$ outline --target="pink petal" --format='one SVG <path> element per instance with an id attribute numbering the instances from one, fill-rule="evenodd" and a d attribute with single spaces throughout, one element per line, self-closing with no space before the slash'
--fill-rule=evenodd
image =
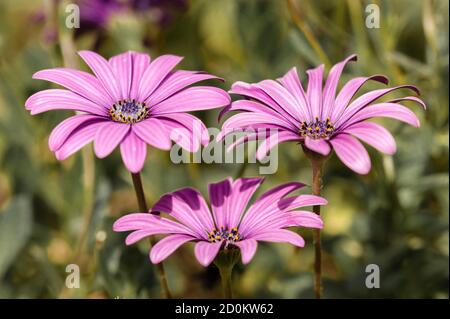
<path id="1" fill-rule="evenodd" d="M 314 213 L 306 211 L 291 211 L 289 215 L 290 215 L 290 219 L 292 223 L 290 226 L 304 227 L 311 228 L 322 229 L 323 227 L 323 222 L 320 216 Z"/>
<path id="2" fill-rule="evenodd" d="M 396 103 L 404 101 L 409 101 L 418 103 L 423 109 L 427 109 L 427 108 L 426 104 L 422 100 L 417 97 L 413 96 L 406 96 L 408 97 L 397 98 L 397 99 L 386 101 L 389 103 Z"/>
<path id="3" fill-rule="evenodd" d="M 82 96 L 96 104 L 107 108 L 116 103 L 103 87 L 100 81 L 95 77 L 87 72 L 66 68 L 53 68 L 55 69 L 42 70 L 35 73 L 32 78 L 37 79 L 46 80 L 60 85 Z"/>
<path id="4" fill-rule="evenodd" d="M 340 118 L 338 118 L 334 124 L 336 129 L 340 127 L 340 126 L 344 124 L 357 113 L 365 108 L 373 102 L 383 96 L 389 93 L 397 90 L 406 88 L 414 91 L 419 93 L 418 89 L 414 86 L 410 85 L 404 85 L 391 88 L 375 90 L 362 95 L 353 101 L 345 110 Z"/>
<path id="5" fill-rule="evenodd" d="M 180 91 L 188 86 L 198 82 L 210 79 L 220 79 L 217 77 L 206 73 L 191 71 L 180 70 L 174 72 L 166 77 L 166 78 L 161 84 L 153 93 L 150 98 L 149 105 L 155 105 L 176 93 Z"/>
<path id="6" fill-rule="evenodd" d="M 240 248 L 241 252 L 241 256 L 242 262 L 243 264 L 247 264 L 250 262 L 254 255 L 257 249 L 257 241 L 251 238 L 240 241 L 238 241 L 232 244 Z"/>
<path id="7" fill-rule="evenodd" d="M 340 134 L 333 137 L 330 141 L 337 155 L 344 164 L 357 173 L 362 174 L 366 174 L 370 171 L 371 167 L 371 161 L 366 149 L 363 146 L 357 139 L 347 134 Z"/>
<path id="8" fill-rule="evenodd" d="M 339 119 L 345 110 L 351 100 L 357 92 L 366 82 L 371 80 L 380 82 L 388 85 L 388 80 L 385 76 L 379 75 L 374 75 L 369 77 L 360 77 L 354 78 L 347 82 L 340 91 L 335 99 L 334 108 L 328 113 L 330 117 L 332 123 L 335 123 L 337 119 Z"/>
<path id="9" fill-rule="evenodd" d="M 281 132 L 276 132 L 272 134 L 261 143 L 257 150 L 256 157 L 260 162 L 267 155 L 270 150 L 279 144 L 280 144 L 287 141 L 299 141 L 300 139 L 299 135 L 296 134 L 290 131 L 279 131 Z"/>
<path id="10" fill-rule="evenodd" d="M 153 114 L 158 115 L 170 113 L 178 113 L 192 111 L 204 110 L 217 108 L 225 106 L 230 103 L 230 97 L 226 92 L 219 88 L 202 86 L 196 86 L 181 91 L 151 108 Z"/>
<path id="11" fill-rule="evenodd" d="M 309 121 L 313 119 L 312 115 L 310 113 L 309 107 L 305 92 L 299 79 L 296 67 L 294 67 L 283 76 L 283 77 L 279 79 L 280 83 L 293 95 L 297 102 L 301 116 L 300 121 Z"/>
<path id="12" fill-rule="evenodd" d="M 61 147 L 55 152 L 55 155 L 58 160 L 63 160 L 67 158 L 74 153 L 79 150 L 84 146 L 91 142 L 94 138 L 97 130 L 101 124 L 101 120 L 97 122 L 94 122 L 87 125 L 81 127 L 72 132 Z"/>
<path id="13" fill-rule="evenodd" d="M 411 125 L 415 127 L 420 127 L 420 123 L 417 117 L 414 112 L 407 108 L 399 104 L 395 103 L 382 103 L 378 104 L 374 104 L 366 107 L 357 113 L 351 118 L 350 118 L 345 122 L 343 122 L 340 129 L 342 130 L 351 125 L 355 123 L 363 121 L 367 119 L 378 117 L 384 117 L 396 119 Z"/>
<path id="14" fill-rule="evenodd" d="M 101 124 L 98 129 L 95 136 L 94 141 L 94 149 L 95 153 L 99 158 L 103 158 L 109 155 L 123 140 L 125 136 L 130 130 L 130 125 L 111 121 L 108 121 Z"/>
<path id="15" fill-rule="evenodd" d="M 91 51 L 83 50 L 85 51 L 79 51 L 78 53 L 100 81 L 105 89 L 109 94 L 115 101 L 119 100 L 121 96 L 121 93 L 119 85 L 117 82 L 111 67 L 107 61 L 101 56 L 95 52 Z"/>
<path id="16" fill-rule="evenodd" d="M 146 101 L 148 97 L 152 94 L 169 73 L 183 58 L 178 56 L 172 55 L 162 55 L 157 58 L 151 62 L 144 72 L 140 81 L 137 99 L 140 101 Z"/>
<path id="17" fill-rule="evenodd" d="M 140 139 L 154 147 L 163 150 L 170 150 L 172 143 L 170 139 L 170 135 L 168 134 L 168 130 L 166 126 L 159 120 L 154 118 L 150 118 L 143 121 L 136 123 L 132 125 L 132 130 Z"/>
<path id="18" fill-rule="evenodd" d="M 33 115 L 52 110 L 75 110 L 103 116 L 107 116 L 107 110 L 103 107 L 92 102 L 77 94 L 67 90 L 57 89 L 48 89 L 36 93 L 29 97 L 25 103 L 26 108 L 32 112 L 29 112 Z"/>
<path id="19" fill-rule="evenodd" d="M 287 211 L 292 210 L 300 207 L 320 205 L 325 205 L 328 203 L 327 200 L 319 196 L 313 195 L 298 195 L 300 196 L 296 196 L 285 198 L 281 200 L 280 199 L 278 206 L 280 210 Z"/>
<path id="20" fill-rule="evenodd" d="M 186 150 L 190 152 L 197 152 L 199 149 L 202 141 L 198 137 L 197 133 L 189 129 L 177 121 L 172 119 L 172 114 L 162 115 L 156 117 L 166 128 L 166 134 L 177 144 Z"/>
<path id="21" fill-rule="evenodd" d="M 240 178 L 234 181 L 231 187 L 231 194 L 225 201 L 224 205 L 228 205 L 227 212 L 225 223 L 226 227 L 230 229 L 238 226 L 240 220 L 252 196 L 264 180 L 263 178 L 258 178 Z"/>
<path id="22" fill-rule="evenodd" d="M 220 229 L 226 227 L 226 217 L 228 214 L 228 210 L 227 199 L 231 196 L 232 192 L 232 178 L 228 178 L 223 181 L 216 183 L 212 183 L 208 185 L 209 196 L 216 226 Z"/>
<path id="23" fill-rule="evenodd" d="M 323 64 L 314 69 L 307 70 L 308 78 L 307 96 L 309 103 L 313 119 L 316 117 L 320 117 L 321 113 L 322 103 L 322 84 L 323 78 L 324 66 Z"/>
<path id="24" fill-rule="evenodd" d="M 132 80 L 130 90 L 129 99 L 138 99 L 139 88 L 142 77 L 145 71 L 150 63 L 150 59 L 149 55 L 135 52 L 131 52 L 132 58 Z"/>
<path id="25" fill-rule="evenodd" d="M 350 61 L 357 61 L 357 57 L 354 53 L 341 62 L 338 63 L 332 67 L 329 73 L 324 87 L 323 94 L 323 107 L 321 117 L 323 120 L 329 117 L 334 106 L 335 99 L 337 87 L 343 70 L 346 64 Z"/>
<path id="26" fill-rule="evenodd" d="M 304 239 L 296 233 L 288 230 L 282 229 L 277 230 L 263 231 L 253 236 L 253 239 L 260 241 L 276 242 L 281 243 L 289 243 L 296 246 L 300 247 L 304 247 L 305 243 Z"/>
<path id="27" fill-rule="evenodd" d="M 196 243 L 195 248 L 195 255 L 200 264 L 206 267 L 210 265 L 217 255 L 221 247 L 222 243 L 220 242 L 215 243 L 211 243 L 203 241 L 200 241 Z"/>
<path id="28" fill-rule="evenodd" d="M 309 149 L 313 151 L 322 155 L 326 156 L 330 153 L 331 149 L 330 145 L 329 144 L 326 140 L 322 139 L 311 139 L 308 135 L 305 139 L 305 146 Z"/>
<path id="29" fill-rule="evenodd" d="M 147 149 L 147 145 L 130 130 L 127 136 L 123 140 L 120 145 L 120 149 L 123 161 L 127 169 L 132 173 L 137 173 L 141 171 L 144 165 L 146 157 Z"/>
<path id="30" fill-rule="evenodd" d="M 73 131 L 82 126 L 90 123 L 99 120 L 99 116 L 84 114 L 72 116 L 58 124 L 52 131 L 49 139 L 48 143 L 50 150 L 54 152 L 60 148 L 61 146 L 67 139 Z"/>
<path id="31" fill-rule="evenodd" d="M 120 99 L 128 99 L 131 85 L 132 81 L 133 61 L 132 52 L 129 51 L 124 53 L 114 56 L 110 58 L 109 63 L 112 69 L 120 89 Z"/>
<path id="32" fill-rule="evenodd" d="M 375 148 L 381 152 L 391 155 L 396 152 L 396 143 L 393 137 L 387 129 L 378 124 L 370 122 L 360 122 L 346 128 L 344 132 L 352 135 Z"/>
<path id="33" fill-rule="evenodd" d="M 183 244 L 190 241 L 195 240 L 195 238 L 191 236 L 187 235 L 179 234 L 171 235 L 166 237 L 161 240 L 151 249 L 150 254 L 150 258 L 151 262 L 155 264 L 159 263 L 165 259 L 170 255 Z"/>
<path id="34" fill-rule="evenodd" d="M 260 112 L 261 113 L 245 112 L 234 115 L 226 120 L 223 124 L 221 130 L 223 134 L 221 135 L 226 135 L 237 130 L 266 128 L 278 128 L 295 132 L 299 128 L 286 121 L 282 120 L 269 114 Z"/>

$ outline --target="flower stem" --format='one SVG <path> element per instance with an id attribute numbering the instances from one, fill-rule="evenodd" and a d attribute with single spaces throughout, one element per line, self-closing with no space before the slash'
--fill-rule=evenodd
<path id="1" fill-rule="evenodd" d="M 141 178 L 140 173 L 131 173 L 133 183 L 139 208 L 141 212 L 148 212 L 148 207 L 146 201 Z M 163 263 L 162 262 L 155 265 L 157 274 L 159 278 L 163 291 L 165 298 L 171 299 L 172 297 L 168 284 L 167 279 L 165 272 Z M 149 240 L 151 248 L 155 243 L 155 239 L 152 235 Z"/>
<path id="2" fill-rule="evenodd" d="M 224 249 L 219 252 L 214 262 L 217 267 L 218 267 L 221 278 L 224 298 L 228 299 L 232 299 L 232 271 L 235 265 L 239 259 L 240 253 L 240 249 Z"/>
<path id="3" fill-rule="evenodd" d="M 315 297 L 320 300 L 321 297 L 321 280 L 322 264 L 321 241 L 321 234 L 320 229 L 313 229 L 313 239 L 315 251 L 314 274 L 314 287 Z M 313 195 L 321 195 L 322 182 L 322 178 L 323 160 L 311 159 L 312 169 L 312 191 Z M 320 216 L 320 205 L 316 205 L 312 207 L 314 213 Z"/>

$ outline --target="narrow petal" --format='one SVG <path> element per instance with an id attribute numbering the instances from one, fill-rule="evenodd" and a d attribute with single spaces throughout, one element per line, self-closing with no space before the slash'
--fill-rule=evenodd
<path id="1" fill-rule="evenodd" d="M 296 67 L 294 67 L 289 71 L 281 78 L 279 80 L 286 89 L 291 92 L 291 93 L 297 101 L 297 105 L 298 105 L 301 116 L 300 121 L 309 121 L 313 119 L 312 115 L 310 114 L 310 110 L 307 99 L 306 94 L 299 79 Z"/>
<path id="2" fill-rule="evenodd" d="M 387 129 L 378 124 L 370 122 L 360 122 L 346 128 L 344 132 L 352 135 L 366 143 L 370 145 L 381 152 L 391 155 L 396 152 L 396 143 L 393 137 Z"/>
<path id="3" fill-rule="evenodd" d="M 109 61 L 110 64 L 116 79 L 119 85 L 120 93 L 120 99 L 127 99 L 129 96 L 132 81 L 133 61 L 132 53 L 129 51 L 112 57 Z"/>
<path id="4" fill-rule="evenodd" d="M 94 141 L 94 149 L 95 153 L 99 158 L 103 158 L 109 155 L 123 140 L 126 135 L 130 129 L 130 125 L 115 122 L 111 121 L 108 121 L 100 124 L 95 136 Z"/>
<path id="5" fill-rule="evenodd" d="M 146 159 L 147 147 L 146 143 L 139 138 L 130 130 L 127 136 L 123 140 L 120 145 L 120 149 L 123 161 L 127 169 L 132 173 L 137 173 L 141 171 L 144 165 L 145 159 Z"/>
<path id="6" fill-rule="evenodd" d="M 93 122 L 74 130 L 66 140 L 62 146 L 55 152 L 55 155 L 58 160 L 63 160 L 67 158 L 74 153 L 79 150 L 84 146 L 93 141 L 95 135 L 98 128 L 102 121 Z"/>
<path id="7" fill-rule="evenodd" d="M 319 196 L 313 195 L 308 195 L 304 195 L 294 196 L 286 198 L 283 199 L 279 201 L 278 206 L 280 210 L 287 211 L 302 207 L 320 205 L 325 205 L 328 203 L 327 200 Z"/>
<path id="8" fill-rule="evenodd" d="M 279 131 L 281 132 L 276 132 L 272 134 L 261 143 L 257 150 L 256 157 L 260 162 L 267 155 L 269 151 L 279 144 L 280 144 L 287 141 L 299 141 L 300 139 L 299 135 L 296 134 L 290 131 Z"/>
<path id="9" fill-rule="evenodd" d="M 25 103 L 25 107 L 32 112 L 29 112 L 33 115 L 52 110 L 74 110 L 94 114 L 101 116 L 107 116 L 107 110 L 103 107 L 94 103 L 79 95 L 68 90 L 56 89 L 48 89 L 36 93 L 29 97 Z"/>
<path id="10" fill-rule="evenodd" d="M 251 238 L 240 241 L 238 241 L 232 244 L 240 248 L 241 252 L 241 259 L 243 264 L 248 264 L 251 260 L 255 254 L 257 249 L 257 241 L 254 239 Z"/>
<path id="11" fill-rule="evenodd" d="M 150 258 L 151 262 L 155 264 L 159 263 L 165 259 L 170 255 L 183 244 L 193 240 L 195 240 L 195 238 L 191 236 L 187 235 L 179 234 L 171 235 L 166 237 L 161 240 L 151 249 L 150 254 Z"/>
<path id="12" fill-rule="evenodd" d="M 227 211 L 228 211 L 225 222 L 225 225 L 229 228 L 237 227 L 248 204 L 252 196 L 264 180 L 263 178 L 239 178 L 232 184 L 231 195 L 225 201 L 225 203 L 228 207 Z"/>
<path id="13" fill-rule="evenodd" d="M 276 242 L 281 243 L 289 243 L 296 246 L 300 247 L 304 247 L 305 243 L 304 239 L 296 233 L 288 230 L 282 229 L 276 229 L 278 230 L 263 231 L 253 236 L 253 239 L 260 241 Z"/>
<path id="14" fill-rule="evenodd" d="M 189 152 L 197 152 L 199 149 L 202 141 L 198 137 L 197 133 L 191 130 L 172 118 L 172 114 L 162 115 L 155 117 L 164 125 L 166 129 L 166 133 L 170 138 L 174 142 Z"/>
<path id="15" fill-rule="evenodd" d="M 58 124 L 52 131 L 50 135 L 48 143 L 50 150 L 54 152 L 60 148 L 74 130 L 84 125 L 87 125 L 93 122 L 99 121 L 99 117 L 94 115 L 82 114 L 78 115 L 72 116 Z"/>
<path id="16" fill-rule="evenodd" d="M 356 123 L 363 121 L 367 119 L 378 117 L 384 117 L 396 119 L 411 125 L 415 127 L 420 127 L 420 122 L 415 113 L 406 107 L 396 103 L 381 103 L 379 104 L 375 104 L 368 106 L 361 110 L 341 125 L 340 130 L 343 130 L 348 127 Z"/>
<path id="17" fill-rule="evenodd" d="M 167 76 L 167 77 L 155 91 L 151 96 L 150 101 L 150 105 L 155 105 L 161 102 L 167 98 L 193 84 L 202 81 L 210 79 L 219 79 L 218 77 L 202 72 L 180 70 L 172 73 Z"/>
<path id="18" fill-rule="evenodd" d="M 371 161 L 366 149 L 364 147 L 357 139 L 347 134 L 340 134 L 333 137 L 330 141 L 337 155 L 344 164 L 354 171 L 359 174 L 366 174 L 370 171 L 371 167 Z"/>
<path id="19" fill-rule="evenodd" d="M 99 105 L 107 108 L 116 102 L 107 92 L 99 80 L 95 77 L 87 72 L 66 68 L 55 68 L 53 69 L 42 70 L 37 72 L 33 75 L 33 79 L 39 79 L 49 81 L 60 85 L 70 90 Z"/>
<path id="20" fill-rule="evenodd" d="M 141 53 L 135 52 L 131 52 L 132 58 L 132 78 L 129 96 L 130 99 L 138 99 L 139 89 L 140 83 L 143 75 L 145 71 L 149 65 L 151 60 L 149 55 Z"/>
<path id="21" fill-rule="evenodd" d="M 222 243 L 220 242 L 215 243 L 211 243 L 203 241 L 200 241 L 196 243 L 195 248 L 195 255 L 200 264 L 206 267 L 210 265 L 217 255 L 221 247 Z"/>
<path id="22" fill-rule="evenodd" d="M 280 120 L 279 118 L 269 114 L 265 113 L 244 112 L 232 116 L 223 123 L 221 131 L 226 135 L 237 130 L 251 129 L 270 128 L 277 128 L 287 130 L 294 132 L 298 130 L 298 127 L 293 126 L 290 122 Z"/>
<path id="23" fill-rule="evenodd" d="M 321 229 L 323 228 L 323 222 L 320 216 L 314 213 L 307 211 L 303 211 L 299 210 L 301 211 L 292 211 L 289 213 L 292 224 L 288 225 L 289 226 L 303 227 Z"/>
<path id="24" fill-rule="evenodd" d="M 170 150 L 172 143 L 170 137 L 167 127 L 163 123 L 163 122 L 155 118 L 150 118 L 143 121 L 136 123 L 132 125 L 132 130 L 140 139 L 154 147 L 163 150 Z"/>
<path id="25" fill-rule="evenodd" d="M 327 141 L 323 139 L 311 139 L 308 135 L 305 139 L 305 146 L 309 149 L 313 151 L 322 155 L 326 156 L 330 153 L 331 149 L 330 145 L 329 145 L 328 141 Z"/>
<path id="26" fill-rule="evenodd" d="M 307 70 L 308 78 L 307 96 L 309 103 L 313 119 L 316 117 L 320 117 L 322 105 L 322 86 L 323 78 L 324 66 L 323 64 L 314 69 Z"/>
<path id="27" fill-rule="evenodd" d="M 335 123 L 337 119 L 339 119 L 354 96 L 365 83 L 371 80 L 383 83 L 388 85 L 388 80 L 385 76 L 381 75 L 375 75 L 368 77 L 360 77 L 354 78 L 347 82 L 340 91 L 335 99 L 334 108 L 328 113 L 332 123 Z"/>
<path id="28" fill-rule="evenodd" d="M 111 67 L 107 60 L 95 52 L 91 51 L 84 50 L 78 52 L 79 54 L 100 81 L 105 89 L 115 101 L 119 100 L 121 96 L 121 92 Z"/>
<path id="29" fill-rule="evenodd" d="M 329 117 L 334 106 L 335 99 L 337 87 L 343 70 L 346 64 L 350 61 L 357 61 L 357 55 L 351 55 L 341 62 L 338 63 L 332 67 L 329 73 L 324 87 L 323 96 L 323 105 L 321 117 L 323 120 Z"/>
<path id="30" fill-rule="evenodd" d="M 212 109 L 227 106 L 230 102 L 230 96 L 223 90 L 215 87 L 195 86 L 181 91 L 151 108 L 153 114 L 158 115 L 170 113 L 176 113 L 194 111 Z M 151 103 L 150 99 L 149 103 Z"/>
<path id="31" fill-rule="evenodd" d="M 212 183 L 208 185 L 208 191 L 214 218 L 216 226 L 220 229 L 226 227 L 226 218 L 228 211 L 227 199 L 231 196 L 232 192 L 232 179 L 228 178 L 223 181 L 216 183 Z"/>
<path id="32" fill-rule="evenodd" d="M 137 99 L 140 101 L 145 101 L 156 89 L 171 71 L 183 58 L 178 56 L 172 55 L 162 55 L 157 58 L 151 62 L 144 72 L 140 81 L 138 95 Z"/>

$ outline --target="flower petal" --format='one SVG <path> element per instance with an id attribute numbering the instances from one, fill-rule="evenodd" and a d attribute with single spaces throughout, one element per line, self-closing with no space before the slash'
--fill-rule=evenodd
<path id="1" fill-rule="evenodd" d="M 115 102 L 103 87 L 99 79 L 86 72 L 67 68 L 55 68 L 51 69 L 43 70 L 36 72 L 33 76 L 34 79 L 46 80 L 60 85 L 70 90 L 103 107 L 109 107 Z"/>
<path id="2" fill-rule="evenodd" d="M 110 58 L 109 63 L 111 67 L 116 79 L 119 86 L 120 92 L 120 99 L 128 99 L 131 85 L 132 81 L 133 61 L 132 52 L 129 51 L 124 53 L 114 56 Z"/>
<path id="3" fill-rule="evenodd" d="M 312 212 L 299 210 L 301 211 L 292 211 L 289 213 L 292 224 L 289 225 L 289 227 L 294 226 L 299 227 L 303 227 L 321 229 L 323 228 L 323 222 L 320 216 Z"/>
<path id="4" fill-rule="evenodd" d="M 305 146 L 309 149 L 324 156 L 326 156 L 330 153 L 331 149 L 330 145 L 329 145 L 328 141 L 327 141 L 323 139 L 311 139 L 308 135 L 305 139 Z"/>
<path id="5" fill-rule="evenodd" d="M 278 206 L 280 210 L 287 211 L 302 207 L 320 205 L 325 205 L 328 203 L 327 200 L 322 197 L 314 195 L 310 195 L 304 194 L 305 195 L 294 196 L 282 199 L 279 201 Z"/>
<path id="6" fill-rule="evenodd" d="M 79 115 L 71 116 L 60 123 L 53 129 L 50 135 L 48 143 L 50 150 L 54 152 L 60 148 L 70 135 L 75 130 L 83 125 L 86 125 L 92 122 L 98 121 L 100 117 L 93 115 L 81 114 Z"/>
<path id="7" fill-rule="evenodd" d="M 221 247 L 222 243 L 220 242 L 215 243 L 211 243 L 203 241 L 200 241 L 196 243 L 195 248 L 195 255 L 200 264 L 206 267 L 210 265 L 217 255 Z"/>
<path id="8" fill-rule="evenodd" d="M 333 137 L 330 141 L 337 155 L 344 164 L 354 171 L 359 174 L 366 174 L 370 171 L 371 167 L 371 163 L 369 155 L 363 145 L 355 138 L 347 134 L 340 134 Z"/>
<path id="9" fill-rule="evenodd" d="M 140 101 L 146 101 L 148 97 L 152 94 L 169 73 L 183 58 L 183 57 L 172 55 L 162 55 L 157 58 L 151 62 L 144 72 L 140 81 L 137 99 Z"/>
<path id="10" fill-rule="evenodd" d="M 232 244 L 240 248 L 241 252 L 241 259 L 243 264 L 247 264 L 250 262 L 254 255 L 257 249 L 257 242 L 254 238 L 251 238 L 240 241 L 235 242 Z"/>
<path id="11" fill-rule="evenodd" d="M 366 143 L 370 145 L 381 152 L 391 155 L 396 152 L 396 143 L 393 137 L 387 129 L 378 124 L 370 122 L 360 122 L 346 128 L 344 132 L 352 135 Z"/>
<path id="12" fill-rule="evenodd" d="M 190 241 L 195 240 L 195 238 L 191 236 L 187 235 L 179 234 L 171 235 L 164 238 L 154 245 L 150 252 L 150 258 L 151 262 L 155 264 L 159 263 L 165 259 L 170 255 L 183 244 Z"/>
<path id="13" fill-rule="evenodd" d="M 218 183 L 212 183 L 208 185 L 208 191 L 215 223 L 218 229 L 225 228 L 226 226 L 226 217 L 228 214 L 228 210 L 227 199 L 231 196 L 232 192 L 232 178 L 228 178 Z"/>
<path id="14" fill-rule="evenodd" d="M 119 100 L 121 96 L 121 92 L 111 67 L 108 62 L 102 56 L 92 51 L 84 50 L 78 52 L 78 53 L 100 81 L 105 89 L 109 94 L 115 101 Z"/>
<path id="15" fill-rule="evenodd" d="M 122 141 L 130 129 L 130 125 L 115 122 L 111 121 L 108 121 L 101 124 L 98 129 L 95 136 L 94 141 L 94 149 L 95 153 L 99 158 L 103 158 L 109 155 Z"/>
<path id="16" fill-rule="evenodd" d="M 296 246 L 300 247 L 304 247 L 305 243 L 304 239 L 299 235 L 295 232 L 283 229 L 276 229 L 278 230 L 263 231 L 253 235 L 253 239 L 260 241 L 276 242 L 283 243 L 289 243 Z"/>
<path id="17" fill-rule="evenodd" d="M 127 136 L 123 140 L 120 145 L 120 149 L 123 161 L 127 169 L 132 173 L 137 173 L 141 171 L 144 165 L 146 157 L 147 149 L 146 143 L 139 138 L 130 130 Z"/>
<path id="18" fill-rule="evenodd" d="M 107 110 L 103 107 L 94 103 L 79 95 L 68 90 L 56 89 L 49 89 L 47 90 L 39 91 L 28 98 L 25 104 L 26 109 L 30 110 L 32 115 L 38 114 L 44 112 L 51 110 L 75 110 L 103 116 L 107 115 Z"/>
<path id="19" fill-rule="evenodd" d="M 139 88 L 142 77 L 145 71 L 149 65 L 151 60 L 149 55 L 147 54 L 135 52 L 131 52 L 132 58 L 132 78 L 129 96 L 130 99 L 138 99 Z"/>
<path id="20" fill-rule="evenodd" d="M 184 90 L 168 98 L 155 106 L 151 107 L 152 114 L 157 115 L 172 113 L 176 113 L 192 111 L 204 110 L 217 108 L 225 106 L 230 103 L 230 96 L 223 90 L 215 87 L 195 86 Z M 151 98 L 149 102 L 151 104 Z"/>
<path id="21" fill-rule="evenodd" d="M 56 151 L 55 150 L 55 155 L 58 160 L 63 160 L 67 158 L 74 153 L 79 150 L 84 146 L 91 142 L 94 138 L 97 130 L 99 126 L 102 121 L 97 121 L 88 124 L 90 125 L 86 125 L 74 130 L 66 140 L 62 146 Z"/>
<path id="22" fill-rule="evenodd" d="M 308 78 L 307 96 L 311 110 L 311 112 L 313 119 L 316 117 L 320 117 L 321 113 L 322 103 L 322 86 L 323 78 L 324 66 L 323 64 L 314 69 L 307 70 Z"/>
<path id="23" fill-rule="evenodd" d="M 172 143 L 170 139 L 169 131 L 167 127 L 163 123 L 163 122 L 155 118 L 150 118 L 143 121 L 133 124 L 132 127 L 133 132 L 141 139 L 145 142 L 156 148 L 163 150 L 170 150 Z"/>
<path id="24" fill-rule="evenodd" d="M 275 132 L 272 134 L 261 143 L 257 150 L 256 157 L 260 162 L 267 155 L 269 151 L 279 144 L 280 144 L 287 141 L 299 141 L 300 137 L 296 134 L 290 131 L 282 131 L 278 132 Z"/>
<path id="25" fill-rule="evenodd" d="M 299 79 L 296 67 L 294 67 L 285 74 L 282 78 L 278 79 L 287 90 L 293 95 L 297 102 L 301 116 L 300 121 L 309 121 L 313 120 L 309 107 L 305 92 Z"/>

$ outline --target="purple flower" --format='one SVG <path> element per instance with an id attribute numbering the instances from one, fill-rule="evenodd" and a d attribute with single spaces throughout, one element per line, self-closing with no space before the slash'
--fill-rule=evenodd
<path id="1" fill-rule="evenodd" d="M 253 84 L 238 82 L 234 83 L 230 92 L 244 96 L 248 99 L 236 101 L 222 111 L 221 115 L 231 111 L 245 111 L 231 117 L 223 124 L 222 137 L 237 129 L 244 130 L 275 129 L 261 145 L 257 152 L 257 158 L 262 159 L 269 150 L 279 143 L 290 141 L 298 141 L 308 149 L 326 156 L 333 149 L 344 164 L 359 174 L 365 174 L 370 171 L 371 163 L 368 153 L 359 140 L 386 154 L 393 154 L 396 150 L 396 144 L 391 134 L 383 127 L 378 124 L 366 121 L 376 117 L 389 117 L 419 128 L 419 120 L 413 112 L 399 103 L 405 101 L 414 101 L 425 107 L 424 102 L 415 96 L 408 96 L 384 102 L 375 102 L 381 97 L 393 91 L 403 88 L 409 89 L 419 94 L 418 88 L 410 85 L 406 85 L 370 91 L 352 100 L 356 93 L 367 81 L 372 80 L 387 84 L 387 78 L 381 75 L 354 78 L 347 82 L 336 96 L 339 79 L 346 63 L 357 59 L 356 55 L 351 55 L 343 61 L 333 66 L 323 88 L 324 65 L 307 71 L 308 77 L 308 85 L 305 93 L 295 67 L 277 81 L 266 80 Z M 240 140 L 235 145 L 258 137 L 258 133 L 254 132 Z"/>
<path id="2" fill-rule="evenodd" d="M 184 112 L 222 107 L 230 103 L 230 96 L 224 91 L 214 87 L 203 86 L 187 87 L 196 82 L 217 77 L 201 72 L 172 70 L 183 58 L 172 55 L 163 55 L 150 62 L 150 57 L 146 54 L 134 52 L 126 52 L 113 57 L 108 61 L 96 53 L 89 51 L 80 51 L 79 54 L 93 71 L 95 76 L 82 71 L 66 68 L 58 68 L 39 71 L 32 76 L 37 79 L 47 80 L 63 86 L 68 89 L 50 89 L 38 92 L 28 98 L 25 105 L 32 115 L 55 109 L 76 110 L 82 113 L 71 117 L 60 123 L 52 132 L 49 139 L 49 148 L 54 152 L 58 160 L 63 160 L 93 140 L 95 154 L 100 158 L 107 157 L 119 144 L 123 161 L 129 171 L 135 173 L 142 169 L 146 156 L 147 144 L 163 150 L 169 150 L 173 140 L 188 151 L 195 152 L 200 144 L 207 145 L 210 137 L 205 126 L 198 118 Z"/>
<path id="3" fill-rule="evenodd" d="M 165 195 L 153 206 L 152 211 L 162 211 L 170 214 L 176 221 L 157 215 L 145 213 L 136 213 L 123 216 L 114 223 L 113 227 L 114 231 L 134 231 L 126 237 L 126 244 L 130 245 L 145 237 L 160 234 L 169 235 L 158 242 L 152 249 L 150 253 L 150 260 L 154 263 L 160 263 L 183 244 L 195 240 L 195 255 L 197 259 L 203 266 L 207 266 L 214 260 L 220 249 L 225 249 L 237 247 L 241 250 L 243 264 L 249 263 L 256 251 L 257 241 L 284 242 L 303 248 L 305 242 L 301 236 L 285 228 L 292 226 L 297 226 L 313 228 L 322 228 L 323 224 L 319 216 L 313 213 L 297 209 L 304 206 L 324 205 L 328 202 L 320 197 L 312 195 L 305 195 L 285 197 L 290 193 L 304 186 L 304 184 L 294 182 L 281 185 L 268 191 L 261 196 L 246 210 L 251 197 L 262 182 L 264 178 L 241 178 L 234 181 L 230 178 L 223 181 L 209 185 L 209 194 L 212 210 L 210 210 L 205 200 L 197 190 L 190 188 L 185 188 Z"/>

